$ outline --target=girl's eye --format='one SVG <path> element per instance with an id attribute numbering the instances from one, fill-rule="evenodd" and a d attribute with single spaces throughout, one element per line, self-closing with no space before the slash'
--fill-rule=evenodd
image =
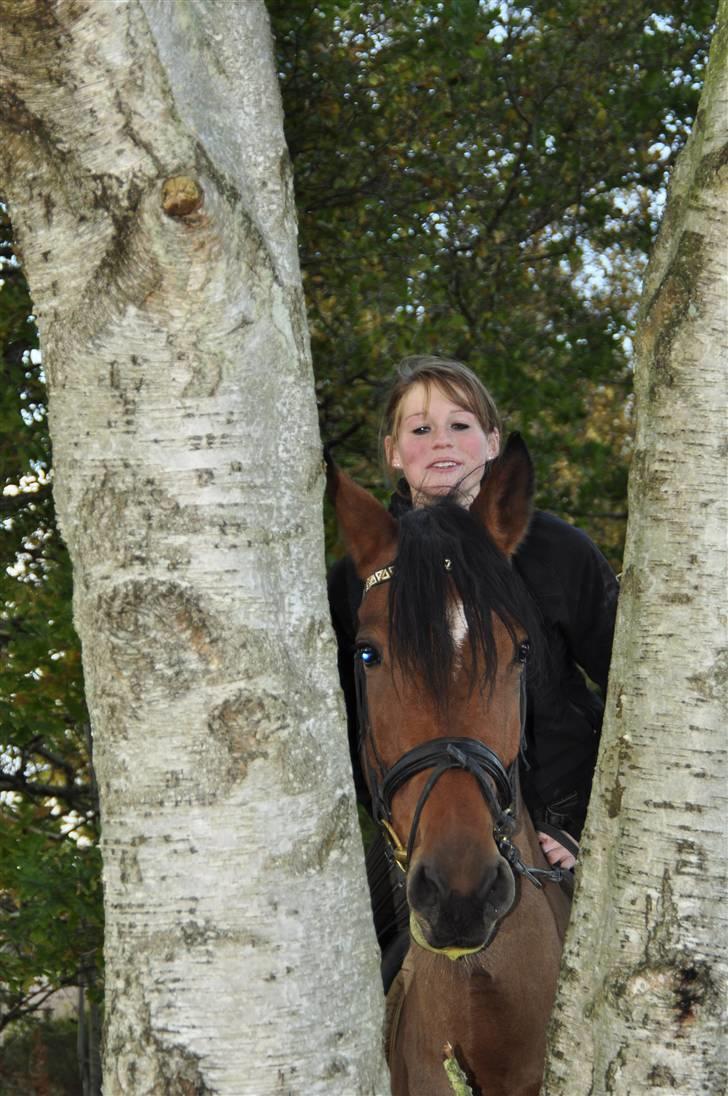
<path id="1" fill-rule="evenodd" d="M 452 425 L 452 429 L 462 431 L 469 429 L 470 425 L 469 423 L 461 422 L 454 422 Z"/>
<path id="2" fill-rule="evenodd" d="M 415 428 L 412 432 L 416 435 L 423 435 L 429 431 L 429 427 L 425 425 L 422 425 Z"/>
<path id="3" fill-rule="evenodd" d="M 366 667 L 370 667 L 378 665 L 381 661 L 381 657 L 378 651 L 372 646 L 368 644 L 361 644 L 356 647 L 355 655 L 356 659 L 362 663 Z"/>

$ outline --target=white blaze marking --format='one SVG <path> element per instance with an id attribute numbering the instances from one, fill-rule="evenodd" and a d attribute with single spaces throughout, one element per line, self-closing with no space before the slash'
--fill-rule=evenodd
<path id="1" fill-rule="evenodd" d="M 454 645 L 456 649 L 460 649 L 466 636 L 468 631 L 468 627 L 461 600 L 459 598 L 450 602 L 448 609 L 448 616 L 451 634 Z"/>

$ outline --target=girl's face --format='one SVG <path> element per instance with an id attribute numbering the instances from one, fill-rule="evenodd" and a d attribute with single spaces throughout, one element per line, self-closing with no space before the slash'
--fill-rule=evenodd
<path id="1" fill-rule="evenodd" d="M 429 497 L 444 494 L 456 487 L 468 507 L 477 494 L 486 462 L 498 455 L 499 437 L 497 429 L 486 435 L 475 414 L 449 398 L 434 383 L 427 387 L 419 381 L 407 391 L 401 402 L 399 426 L 396 437 L 390 435 L 385 438 L 385 452 L 390 466 L 401 470 L 410 487 L 414 506 L 424 505 Z"/>

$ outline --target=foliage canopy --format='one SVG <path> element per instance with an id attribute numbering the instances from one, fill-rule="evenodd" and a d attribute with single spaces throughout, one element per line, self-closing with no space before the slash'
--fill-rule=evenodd
<path id="1" fill-rule="evenodd" d="M 618 9 L 603 0 L 521 5 L 496 2 L 319 3 L 270 0 L 278 43 L 287 137 L 294 164 L 303 266 L 324 439 L 339 445 L 338 457 L 373 487 L 379 482 L 375 459 L 381 388 L 398 358 L 411 353 L 440 353 L 469 362 L 493 392 L 509 425 L 522 431 L 536 454 L 541 504 L 584 525 L 617 563 L 623 538 L 631 405 L 630 340 L 641 273 L 656 225 L 668 171 L 691 126 L 706 54 L 713 4 L 672 2 L 656 5 L 629 0 Z"/>

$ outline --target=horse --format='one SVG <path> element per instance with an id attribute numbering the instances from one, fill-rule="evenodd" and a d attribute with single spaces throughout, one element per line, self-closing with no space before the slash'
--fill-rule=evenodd
<path id="1" fill-rule="evenodd" d="M 410 912 L 410 947 L 387 997 L 386 1050 L 394 1096 L 453 1096 L 442 1058 L 448 1046 L 476 1096 L 537 1096 L 542 1079 L 547 1025 L 555 994 L 569 904 L 560 869 L 549 869 L 521 795 L 518 774 L 525 715 L 525 673 L 539 629 L 537 615 L 509 560 L 528 530 L 533 494 L 533 468 L 524 442 L 512 434 L 501 457 L 493 462 L 469 511 L 449 497 L 403 514 L 398 521 L 371 495 L 330 463 L 329 488 L 339 527 L 365 589 L 358 616 L 355 660 L 361 760 L 375 819 L 385 830 L 394 860 L 402 870 Z"/>

